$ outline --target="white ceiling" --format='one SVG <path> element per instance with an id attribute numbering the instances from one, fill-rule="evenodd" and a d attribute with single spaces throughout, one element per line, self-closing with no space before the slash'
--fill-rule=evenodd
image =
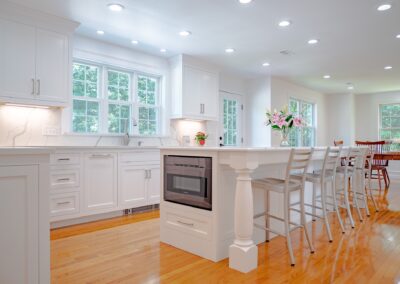
<path id="1" fill-rule="evenodd" d="M 400 33 L 400 0 L 254 0 L 250 5 L 242 5 L 236 0 L 31 0 L 11 0 L 18 3 L 53 14 L 81 22 L 77 33 L 167 57 L 182 53 L 197 56 L 217 64 L 225 69 L 240 73 L 249 77 L 270 73 L 326 93 L 347 93 L 346 82 L 354 83 L 354 93 L 367 93 L 400 90 L 400 39 L 396 39 L 396 35 Z M 109 11 L 107 7 L 108 3 L 120 3 L 127 8 L 119 13 Z M 376 9 L 380 3 L 393 3 L 393 9 L 379 13 Z M 288 28 L 281 28 L 276 24 L 283 19 L 290 19 L 293 24 Z M 188 30 L 192 32 L 191 36 L 182 39 L 177 33 L 182 30 Z M 320 43 L 313 46 L 308 45 L 307 41 L 312 38 L 318 38 Z M 225 54 L 224 49 L 228 47 L 234 47 L 236 52 L 232 54 Z M 96 29 L 102 29 L 106 33 L 103 37 L 96 34 Z M 281 50 L 289 50 L 293 55 L 280 55 Z M 132 46 L 131 39 L 136 39 L 141 43 L 137 46 Z M 260 66 L 265 61 L 271 62 L 270 68 Z M 159 48 L 164 48 L 168 50 L 166 54 L 160 55 Z M 321 78 L 327 73 L 333 77 L 328 80 Z M 383 69 L 388 64 L 394 67 L 389 71 Z"/>

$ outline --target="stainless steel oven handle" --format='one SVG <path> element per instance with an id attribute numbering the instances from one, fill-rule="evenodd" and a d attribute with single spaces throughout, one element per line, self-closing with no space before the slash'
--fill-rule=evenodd
<path id="1" fill-rule="evenodd" d="M 193 227 L 194 225 L 194 223 L 188 223 L 178 220 L 177 221 L 177 222 L 183 225 Z"/>

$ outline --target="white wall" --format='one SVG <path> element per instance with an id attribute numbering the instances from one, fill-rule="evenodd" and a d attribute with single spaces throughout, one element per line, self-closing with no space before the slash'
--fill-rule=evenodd
<path id="1" fill-rule="evenodd" d="M 265 116 L 266 110 L 271 108 L 271 80 L 269 75 L 264 77 L 250 80 L 249 79 L 246 86 L 247 92 L 245 99 L 246 102 L 245 107 L 246 112 L 245 117 L 246 132 L 245 139 L 245 145 L 249 147 L 266 147 L 271 146 L 271 129 L 265 125 L 266 118 Z"/>
<path id="2" fill-rule="evenodd" d="M 333 145 L 333 141 L 338 140 L 343 140 L 345 145 L 353 145 L 355 140 L 355 96 L 352 94 L 331 94 L 326 96 L 327 110 L 328 117 L 327 126 L 327 141 L 328 145 Z"/>
<path id="3" fill-rule="evenodd" d="M 326 131 L 328 116 L 327 111 L 326 98 L 325 94 L 320 93 L 315 91 L 276 77 L 272 77 L 271 82 L 271 109 L 281 109 L 285 106 L 287 106 L 291 97 L 307 101 L 316 104 L 316 113 L 317 117 L 316 126 L 317 127 L 316 134 L 316 146 L 320 146 L 327 145 L 327 129 Z M 280 143 L 280 136 L 275 133 L 272 136 L 272 146 L 278 146 Z"/>

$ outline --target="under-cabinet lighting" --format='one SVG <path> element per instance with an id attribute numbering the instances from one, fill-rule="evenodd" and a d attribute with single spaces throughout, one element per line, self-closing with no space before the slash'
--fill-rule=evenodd
<path id="1" fill-rule="evenodd" d="M 51 107 L 47 106 L 31 105 L 18 104 L 10 103 L 5 103 L 4 106 L 22 107 L 29 108 L 33 108 L 48 109 Z"/>

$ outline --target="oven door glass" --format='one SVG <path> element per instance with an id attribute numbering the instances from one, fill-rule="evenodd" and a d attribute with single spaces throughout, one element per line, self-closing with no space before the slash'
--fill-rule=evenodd
<path id="1" fill-rule="evenodd" d="M 187 195 L 196 196 L 204 198 L 207 198 L 207 179 L 203 177 L 197 177 L 181 175 L 173 174 L 167 174 L 167 191 L 174 192 Z"/>

